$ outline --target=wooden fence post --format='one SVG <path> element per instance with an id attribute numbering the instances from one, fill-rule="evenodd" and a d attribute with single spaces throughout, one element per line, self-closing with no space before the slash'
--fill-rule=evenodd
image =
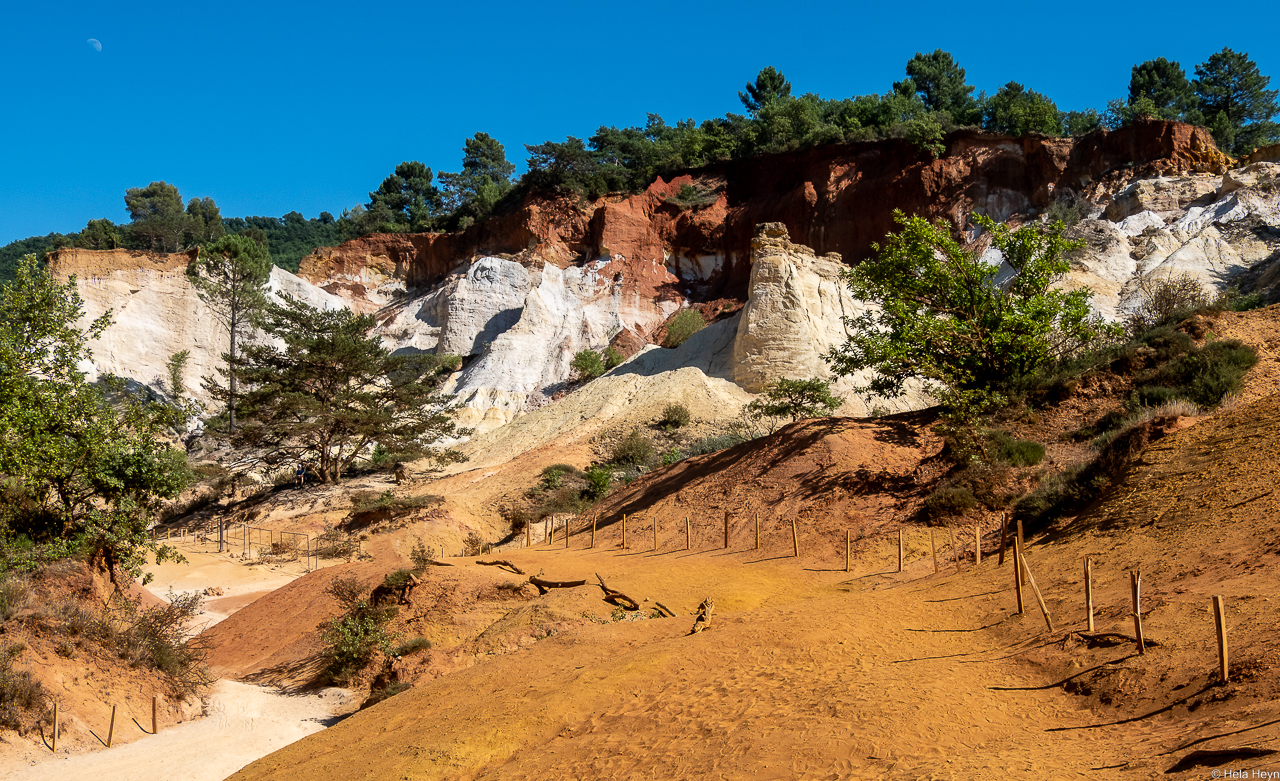
<path id="1" fill-rule="evenodd" d="M 1130 570 L 1131 578 L 1133 613 L 1138 652 L 1140 655 L 1145 653 L 1145 645 L 1141 620 L 1140 601 L 1141 573 L 1137 570 Z"/>
<path id="2" fill-rule="evenodd" d="M 658 548 L 658 522 L 655 516 L 652 522 L 653 552 L 657 552 Z"/>
<path id="3" fill-rule="evenodd" d="M 1019 547 L 1021 566 L 1024 568 L 1028 583 L 1032 589 L 1047 625 L 1049 631 L 1053 632 L 1053 625 L 1049 611 L 1032 573 L 1025 559 L 1025 554 L 1021 552 L 1021 544 Z"/>
<path id="4" fill-rule="evenodd" d="M 1021 552 L 1018 540 L 1015 536 L 1013 543 L 1015 578 L 1015 586 L 1018 612 L 1020 615 L 1025 612 L 1022 586 L 1021 571 Z"/>
<path id="5" fill-rule="evenodd" d="M 998 555 L 998 566 L 1002 566 L 1004 562 L 1008 535 L 1008 512 L 1002 512 L 1000 543 Z"/>
<path id="6" fill-rule="evenodd" d="M 845 571 L 846 573 L 850 572 L 850 552 L 851 540 L 850 531 L 846 529 L 845 567 Z"/>
<path id="7" fill-rule="evenodd" d="M 590 544 L 589 548 L 593 549 L 595 541 L 596 531 L 598 516 L 593 514 L 592 521 Z"/>
<path id="8" fill-rule="evenodd" d="M 113 704 L 112 707 L 111 719 L 110 721 L 107 742 L 107 748 L 112 747 L 114 728 L 117 706 Z"/>
<path id="9" fill-rule="evenodd" d="M 791 526 L 793 542 L 793 556 L 799 558 L 798 534 L 797 533 L 796 522 L 793 517 L 791 521 Z"/>
<path id="10" fill-rule="evenodd" d="M 900 527 L 898 531 L 898 573 L 903 572 L 904 558 L 904 542 L 903 531 Z"/>
<path id="11" fill-rule="evenodd" d="M 936 548 L 934 529 L 931 527 L 929 531 L 930 545 L 934 569 L 935 574 L 939 573 L 939 566 Z"/>
<path id="12" fill-rule="evenodd" d="M 1216 594 L 1213 598 L 1213 603 L 1219 654 L 1219 663 L 1221 680 L 1224 685 L 1229 679 L 1228 650 L 1226 631 L 1224 597 Z"/>
<path id="13" fill-rule="evenodd" d="M 621 524 L 621 548 L 625 550 L 627 546 L 626 541 L 626 522 L 627 518 L 626 514 L 623 514 Z"/>
<path id="14" fill-rule="evenodd" d="M 1025 544 L 1026 546 L 1023 530 L 1022 521 L 1018 520 L 1016 523 L 1016 542 L 1021 555 L 1025 555 Z M 1023 584 L 1022 575 L 1022 571 L 1021 567 L 1017 567 L 1019 584 Z"/>
<path id="15" fill-rule="evenodd" d="M 157 696 L 153 694 L 151 711 L 152 719 L 152 734 L 158 734 L 157 703 Z"/>
<path id="16" fill-rule="evenodd" d="M 1091 634 L 1095 632 L 1092 586 L 1092 563 L 1090 557 L 1086 557 L 1085 564 L 1085 597 L 1087 617 L 1087 631 Z"/>
<path id="17" fill-rule="evenodd" d="M 725 510 L 724 517 L 724 548 L 726 551 L 729 547 L 729 512 Z"/>
<path id="18" fill-rule="evenodd" d="M 760 531 L 759 514 L 757 511 L 755 514 L 755 550 L 760 551 Z"/>
<path id="19" fill-rule="evenodd" d="M 59 707 L 59 703 L 55 701 L 53 705 L 52 745 L 52 750 L 55 754 L 57 750 L 58 733 Z"/>
<path id="20" fill-rule="evenodd" d="M 531 547 L 531 524 L 526 521 L 526 548 Z"/>
<path id="21" fill-rule="evenodd" d="M 979 524 L 974 524 L 975 548 L 975 566 L 980 565 L 982 552 L 981 549 L 981 533 Z"/>
<path id="22" fill-rule="evenodd" d="M 961 571 L 959 562 L 954 529 L 950 524 L 948 528 L 954 565 L 958 573 Z"/>
<path id="23" fill-rule="evenodd" d="M 571 518 L 566 518 L 564 524 L 565 549 L 569 549 L 571 545 Z"/>
<path id="24" fill-rule="evenodd" d="M 691 542 L 691 530 L 689 517 L 687 514 L 685 519 L 686 533 L 686 551 L 690 550 Z"/>
<path id="25" fill-rule="evenodd" d="M 544 543 L 550 546 L 550 519 L 548 518 L 544 520 Z"/>

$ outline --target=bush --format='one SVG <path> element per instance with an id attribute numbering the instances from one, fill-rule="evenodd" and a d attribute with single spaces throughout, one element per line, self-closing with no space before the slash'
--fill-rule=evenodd
<path id="1" fill-rule="evenodd" d="M 425 637 L 418 636 L 398 645 L 394 650 L 394 655 L 402 657 L 430 649 L 432 645 L 429 639 Z"/>
<path id="2" fill-rule="evenodd" d="M 606 371 L 614 368 L 622 363 L 625 358 L 616 350 L 611 346 L 606 348 L 603 354 L 603 358 Z"/>
<path id="3" fill-rule="evenodd" d="M 636 429 L 634 429 L 614 446 L 611 456 L 611 463 L 623 465 L 629 464 L 639 466 L 646 464 L 653 458 L 654 450 L 653 443 Z"/>
<path id="4" fill-rule="evenodd" d="M 570 364 L 571 369 L 576 379 L 582 382 L 589 382 L 601 376 L 607 370 L 599 353 L 589 349 L 585 349 L 576 353 Z"/>
<path id="5" fill-rule="evenodd" d="M 1071 191 L 1066 191 L 1065 195 L 1052 202 L 1046 211 L 1046 218 L 1049 223 L 1060 222 L 1069 228 L 1074 226 L 1087 216 L 1089 209 L 1088 202 Z"/>
<path id="6" fill-rule="evenodd" d="M 344 613 L 350 613 L 359 609 L 362 604 L 368 605 L 369 589 L 361 579 L 354 576 L 339 575 L 332 579 L 322 592 L 337 601 Z"/>
<path id="7" fill-rule="evenodd" d="M 602 499 L 608 492 L 612 477 L 611 471 L 606 467 L 602 465 L 597 465 L 586 471 L 584 476 L 588 484 L 588 492 L 591 498 L 596 499 Z"/>
<path id="8" fill-rule="evenodd" d="M 702 329 L 706 324 L 700 312 L 694 309 L 684 309 L 675 315 L 668 325 L 666 338 L 664 339 L 663 346 L 669 348 L 674 348 L 679 346 L 693 334 Z"/>
<path id="9" fill-rule="evenodd" d="M 0 576 L 0 621 L 9 621 L 23 608 L 29 603 L 31 595 L 30 584 L 26 577 L 7 573 Z"/>
<path id="10" fill-rule="evenodd" d="M 675 205 L 683 210 L 700 208 L 714 204 L 719 197 L 715 191 L 697 187 L 687 183 L 682 185 L 677 194 L 667 197 L 666 201 Z"/>
<path id="11" fill-rule="evenodd" d="M 968 488 L 956 486 L 948 486 L 937 489 L 925 500 L 924 505 L 930 516 L 936 519 L 949 516 L 960 516 L 977 505 L 977 501 L 973 494 Z"/>
<path id="12" fill-rule="evenodd" d="M 419 538 L 415 540 L 410 552 L 410 558 L 414 565 L 414 573 L 423 573 L 436 557 L 436 552 L 434 548 L 427 547 L 422 539 Z"/>
<path id="13" fill-rule="evenodd" d="M 1139 275 L 1136 279 L 1136 290 L 1139 296 L 1126 308 L 1125 323 L 1131 333 L 1139 333 L 1160 325 L 1177 321 L 1198 310 L 1212 306 L 1215 300 L 1205 289 L 1198 279 L 1185 272 L 1174 276 L 1156 277 L 1150 274 Z"/>
<path id="14" fill-rule="evenodd" d="M 1167 364 L 1144 379 L 1144 391 L 1147 384 L 1177 389 L 1174 396 L 1157 393 L 1160 403 L 1165 403 L 1178 396 L 1188 399 L 1206 408 L 1217 405 L 1226 394 L 1240 391 L 1245 373 L 1258 361 L 1256 349 L 1233 339 L 1214 341 Z"/>
<path id="15" fill-rule="evenodd" d="M 475 532 L 473 531 L 468 533 L 467 537 L 463 540 L 463 557 L 478 556 L 486 542 Z"/>
<path id="16" fill-rule="evenodd" d="M 26 648 L 20 644 L 9 644 L 0 650 L 0 726 L 25 734 L 37 725 L 50 696 L 43 686 L 28 670 L 13 670 L 13 663 Z"/>
<path id="17" fill-rule="evenodd" d="M 1256 291 L 1248 294 L 1242 294 L 1237 286 L 1231 286 L 1221 293 L 1214 303 L 1214 307 L 1225 311 L 1242 312 L 1264 307 L 1266 303 L 1262 294 Z"/>
<path id="18" fill-rule="evenodd" d="M 672 449 L 663 454 L 661 461 L 662 466 L 669 466 L 676 463 L 685 458 L 685 454 L 678 449 L 672 447 Z"/>
<path id="19" fill-rule="evenodd" d="M 661 427 L 667 430 L 674 430 L 689 424 L 691 420 L 691 412 L 685 405 L 678 403 L 666 405 L 663 411 L 663 416 L 658 422 Z"/>
<path id="20" fill-rule="evenodd" d="M 199 593 L 181 594 L 168 593 L 166 604 L 141 610 L 140 603 L 118 594 L 108 602 L 104 611 L 90 631 L 132 666 L 146 666 L 164 673 L 172 687 L 184 697 L 214 681 L 206 665 L 208 646 L 200 636 L 192 637 L 189 628 L 194 618 L 200 614 L 203 598 Z"/>
<path id="21" fill-rule="evenodd" d="M 843 400 L 832 395 L 829 382 L 816 378 L 805 380 L 781 379 L 767 386 L 764 391 L 764 398 L 754 400 L 746 406 L 747 413 L 756 419 L 765 418 L 790 418 L 793 423 L 802 418 L 826 417 L 843 404 Z"/>
<path id="22" fill-rule="evenodd" d="M 410 684 L 400 681 L 391 681 L 384 686 L 372 689 L 369 696 L 360 706 L 361 710 L 368 708 L 407 690 L 413 687 Z"/>
<path id="23" fill-rule="evenodd" d="M 1034 466 L 1042 460 L 1045 454 L 1045 446 L 1034 441 L 1014 439 L 1004 431 L 993 432 L 990 438 L 991 448 L 989 452 L 993 460 L 999 463 L 1004 463 L 1016 467 Z"/>
<path id="24" fill-rule="evenodd" d="M 341 686 L 349 685 L 360 671 L 364 669 L 378 652 L 390 655 L 394 638 L 385 628 L 390 615 L 369 610 L 365 602 L 364 608 L 330 620 L 327 626 L 322 630 L 321 639 L 326 645 L 322 655 L 326 661 L 325 676 L 334 683 Z"/>

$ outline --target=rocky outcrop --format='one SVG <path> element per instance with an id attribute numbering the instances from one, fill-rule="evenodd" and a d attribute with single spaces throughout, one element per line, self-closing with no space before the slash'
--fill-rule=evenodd
<path id="1" fill-rule="evenodd" d="M 838 254 L 817 258 L 809 248 L 791 243 L 784 227 L 779 223 L 766 223 L 760 227 L 754 240 L 748 300 L 739 319 L 733 353 L 733 380 L 749 392 L 758 393 L 777 379 L 831 378 L 831 373 L 821 354 L 845 340 L 846 334 L 843 318 L 853 316 L 858 309 L 838 276 L 842 266 Z"/>
<path id="2" fill-rule="evenodd" d="M 79 326 L 84 327 L 109 310 L 113 321 L 97 341 L 90 343 L 92 363 L 83 367 L 92 381 L 104 373 L 129 378 L 159 389 L 168 387 L 166 363 L 173 354 L 185 350 L 190 352 L 184 374 L 187 396 L 206 403 L 211 401 L 201 386 L 201 378 L 214 375 L 228 344 L 225 329 L 195 292 L 186 275 L 186 267 L 195 253 L 152 253 L 123 250 L 96 251 L 71 248 L 49 254 L 48 271 L 61 282 L 75 276 L 85 310 Z M 273 268 L 267 286 L 270 295 L 278 300 L 279 293 L 287 293 L 320 308 L 332 309 L 346 306 L 344 301 L 279 268 Z"/>
<path id="3" fill-rule="evenodd" d="M 601 260 L 627 266 L 626 279 L 642 289 L 664 289 L 672 297 L 701 301 L 724 297 L 745 300 L 750 274 L 751 241 L 756 224 L 781 221 L 792 238 L 821 255 L 838 252 L 848 263 L 867 258 L 871 245 L 892 229 L 894 209 L 946 220 L 962 229 L 973 210 L 1001 219 L 1047 207 L 1064 189 L 1101 196 L 1115 181 L 1146 173 L 1221 172 L 1229 162 L 1203 129 L 1171 122 L 1144 122 L 1112 132 L 1100 131 L 1080 139 L 1015 138 L 966 129 L 947 136 L 945 153 L 936 159 L 903 139 L 829 145 L 793 153 L 760 157 L 704 168 L 666 181 L 658 179 L 643 193 L 579 204 L 573 197 L 546 198 L 531 194 L 507 211 L 457 234 L 370 236 L 338 247 L 321 249 L 304 260 L 300 275 L 317 284 L 341 276 L 354 288 L 365 264 L 376 265 L 376 274 L 392 273 L 412 289 L 431 286 L 458 272 L 469 259 L 482 255 L 505 256 L 537 267 L 544 261 L 563 267 Z M 687 184 L 715 196 L 710 205 L 684 209 L 673 198 Z"/>

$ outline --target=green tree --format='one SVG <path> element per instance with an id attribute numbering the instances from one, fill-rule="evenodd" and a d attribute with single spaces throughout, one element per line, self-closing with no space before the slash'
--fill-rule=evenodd
<path id="1" fill-rule="evenodd" d="M 1196 66 L 1194 86 L 1200 109 L 1214 135 L 1219 147 L 1233 155 L 1246 154 L 1258 146 L 1276 142 L 1280 127 L 1272 119 L 1280 110 L 1277 101 L 1278 90 L 1267 90 L 1271 77 L 1263 76 L 1247 53 L 1237 53 L 1227 47 L 1220 52 L 1213 54 L 1206 62 Z"/>
<path id="2" fill-rule="evenodd" d="M 478 132 L 473 137 L 465 140 L 462 171 L 458 173 L 441 172 L 438 179 L 444 190 L 444 205 L 449 211 L 476 219 L 481 219 L 489 214 L 495 205 L 512 187 L 511 178 L 515 171 L 515 166 L 507 160 L 503 145 L 486 133 Z"/>
<path id="3" fill-rule="evenodd" d="M 606 370 L 605 363 L 600 354 L 590 349 L 585 349 L 576 353 L 571 361 L 570 368 L 578 380 L 582 382 L 589 382 L 603 375 Z"/>
<path id="4" fill-rule="evenodd" d="M 41 560 L 82 553 L 113 578 L 139 576 L 149 551 L 163 560 L 175 552 L 149 541 L 146 528 L 161 499 L 176 496 L 187 485 L 186 455 L 163 444 L 159 430 L 174 419 L 159 405 L 124 391 L 122 382 L 107 382 L 112 394 L 88 381 L 78 366 L 92 357 L 87 345 L 111 324 L 109 311 L 82 330 L 76 325 L 84 313 L 74 278 L 60 285 L 31 254 L 20 261 L 13 282 L 0 291 L 0 460 L 4 501 L 0 503 L 0 569 L 21 568 Z"/>
<path id="5" fill-rule="evenodd" d="M 1141 105 L 1150 117 L 1169 120 L 1178 120 L 1195 107 L 1197 100 L 1192 86 L 1179 63 L 1161 57 L 1132 67 L 1128 99 L 1128 106 Z"/>
<path id="6" fill-rule="evenodd" d="M 1062 117 L 1062 128 L 1067 136 L 1079 137 L 1098 129 L 1103 126 L 1103 116 L 1095 109 L 1085 109 L 1087 110 L 1066 112 Z"/>
<path id="7" fill-rule="evenodd" d="M 901 231 L 887 235 L 884 245 L 874 245 L 875 257 L 841 273 L 854 298 L 879 305 L 845 321 L 851 335 L 825 357 L 840 376 L 872 368 L 876 372 L 858 391 L 889 397 L 901 396 L 907 380 L 922 380 L 930 393 L 954 409 L 980 410 L 995 404 L 1039 368 L 1114 332 L 1090 313 L 1090 290 L 1063 291 L 1052 286 L 1070 269 L 1063 253 L 1080 245 L 1063 238 L 1063 224 L 1025 226 L 1015 231 L 986 217 L 974 214 L 976 224 L 992 235 L 992 246 L 1000 251 L 1014 275 L 1000 284 L 1000 266 L 985 262 L 976 253 L 961 248 L 946 226 L 894 211 Z"/>
<path id="8" fill-rule="evenodd" d="M 140 248 L 168 252 L 177 251 L 189 223 L 189 217 L 184 213 L 182 200 L 178 188 L 163 181 L 150 183 L 146 188 L 129 188 L 124 197 L 126 207 L 132 218 L 130 234 Z"/>
<path id="9" fill-rule="evenodd" d="M 84 230 L 81 231 L 75 243 L 77 247 L 95 250 L 108 250 L 120 247 L 122 242 L 116 226 L 110 220 L 104 219 L 89 220 Z"/>
<path id="10" fill-rule="evenodd" d="M 262 327 L 284 347 L 253 343 L 244 347 L 243 378 L 248 389 L 242 396 L 242 424 L 236 442 L 264 450 L 266 457 L 309 458 L 322 482 L 337 482 L 356 460 L 369 461 L 378 443 L 387 451 L 410 457 L 432 457 L 438 464 L 462 460 L 458 453 L 433 447 L 437 441 L 467 434 L 455 426 L 452 398 L 437 391 L 453 361 L 449 356 L 421 355 L 391 355 L 372 331 L 378 323 L 373 315 L 357 315 L 348 310 L 322 311 L 286 295 L 282 305 L 269 305 Z"/>
<path id="11" fill-rule="evenodd" d="M 790 418 L 792 422 L 805 418 L 827 417 L 843 404 L 843 400 L 833 395 L 828 382 L 819 378 L 812 378 L 807 380 L 781 379 L 764 388 L 764 399 L 758 398 L 749 403 L 746 408 L 748 415 L 754 419 L 767 418 Z"/>
<path id="12" fill-rule="evenodd" d="M 1060 115 L 1055 103 L 1046 96 L 1015 82 L 1009 82 L 988 100 L 984 108 L 984 128 L 995 132 L 1015 136 L 1020 136 L 1033 132 L 1056 136 L 1062 133 Z"/>
<path id="13" fill-rule="evenodd" d="M 758 115 L 763 108 L 773 102 L 791 96 L 791 84 L 786 79 L 784 75 L 772 66 L 767 66 L 761 70 L 753 82 L 749 82 L 745 86 L 746 92 L 739 92 L 738 97 L 746 109 L 753 115 Z"/>
<path id="14" fill-rule="evenodd" d="M 225 388 L 211 378 L 206 381 L 206 388 L 213 397 L 226 402 L 230 432 L 236 431 L 241 349 L 257 315 L 265 306 L 264 287 L 271 271 L 271 260 L 265 246 L 244 235 L 229 235 L 202 247 L 198 259 L 187 266 L 187 275 L 196 291 L 228 333 L 229 350 L 222 356 L 227 368 L 218 370 L 227 379 Z"/>
<path id="15" fill-rule="evenodd" d="M 441 209 L 441 195 L 439 189 L 433 185 L 433 171 L 418 161 L 406 161 L 396 166 L 394 173 L 383 181 L 378 190 L 370 193 L 369 213 L 379 215 L 385 212 L 389 215 L 396 229 L 423 232 L 433 230 Z"/>
<path id="16" fill-rule="evenodd" d="M 188 219 L 184 235 L 185 244 L 189 246 L 197 245 L 215 241 L 226 234 L 219 208 L 212 198 L 206 197 L 202 199 L 193 197 L 188 203 L 186 213 Z"/>
<path id="17" fill-rule="evenodd" d="M 980 119 L 977 104 L 972 94 L 975 88 L 966 83 L 966 72 L 954 60 L 951 54 L 939 49 L 929 54 L 918 53 L 906 64 L 906 73 L 913 83 L 924 105 L 931 111 L 943 111 L 948 113 L 953 121 L 959 124 L 977 123 Z"/>

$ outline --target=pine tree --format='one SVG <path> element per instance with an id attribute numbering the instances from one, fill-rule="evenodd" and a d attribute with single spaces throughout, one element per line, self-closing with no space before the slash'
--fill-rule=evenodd
<path id="1" fill-rule="evenodd" d="M 746 93 L 739 92 L 738 96 L 743 105 L 751 114 L 756 115 L 767 105 L 777 100 L 791 97 L 791 84 L 785 79 L 784 75 L 772 66 L 767 66 L 759 72 L 754 82 L 745 85 Z"/>
<path id="2" fill-rule="evenodd" d="M 1200 108 L 1220 148 L 1234 155 L 1246 154 L 1258 146 L 1275 142 L 1280 128 L 1272 119 L 1280 110 L 1277 101 L 1278 90 L 1266 90 L 1271 78 L 1263 76 L 1247 53 L 1237 53 L 1227 47 L 1196 67 L 1195 91 L 1200 103 Z"/>

